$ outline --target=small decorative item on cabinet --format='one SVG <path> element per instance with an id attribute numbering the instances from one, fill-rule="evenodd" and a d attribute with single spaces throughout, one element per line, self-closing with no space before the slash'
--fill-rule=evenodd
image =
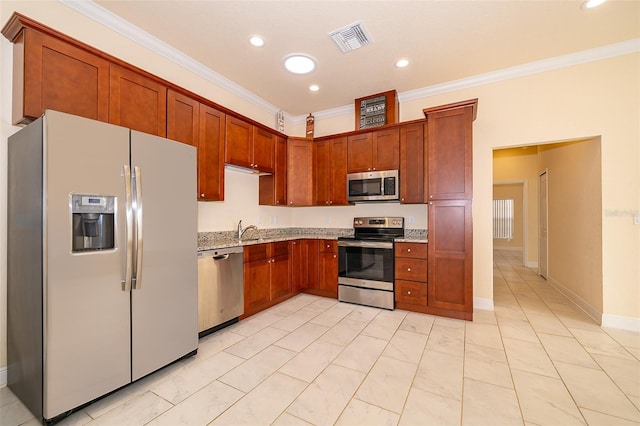
<path id="1" fill-rule="evenodd" d="M 398 112 L 399 108 L 396 90 L 392 90 L 361 98 L 355 99 L 355 113 L 356 111 L 355 126 L 356 130 L 377 127 L 398 122 Z"/>
<path id="2" fill-rule="evenodd" d="M 310 113 L 306 119 L 306 138 L 310 138 L 313 139 L 314 135 L 314 116 Z"/>

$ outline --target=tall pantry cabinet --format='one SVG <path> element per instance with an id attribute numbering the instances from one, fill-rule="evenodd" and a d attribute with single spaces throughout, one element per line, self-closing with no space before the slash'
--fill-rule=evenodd
<path id="1" fill-rule="evenodd" d="M 427 120 L 427 148 L 428 178 L 426 183 L 428 206 L 428 307 L 434 313 L 472 321 L 473 311 L 472 225 L 472 123 L 476 116 L 477 99 L 466 101 L 423 110 Z"/>

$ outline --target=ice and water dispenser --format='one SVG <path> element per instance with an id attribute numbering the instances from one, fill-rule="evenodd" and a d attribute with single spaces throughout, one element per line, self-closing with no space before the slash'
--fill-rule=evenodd
<path id="1" fill-rule="evenodd" d="M 115 212 L 115 197 L 111 196 L 76 194 L 72 194 L 72 215 L 73 221 L 72 234 L 72 252 L 79 252 L 96 251 L 114 248 L 115 232 L 114 222 Z"/>

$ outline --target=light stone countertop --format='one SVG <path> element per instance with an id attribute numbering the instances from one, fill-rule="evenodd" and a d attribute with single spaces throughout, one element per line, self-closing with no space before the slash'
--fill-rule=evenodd
<path id="1" fill-rule="evenodd" d="M 339 237 L 348 236 L 353 236 L 353 229 L 349 228 L 277 228 L 275 229 L 265 229 L 251 230 L 246 233 L 240 241 L 237 237 L 236 231 L 202 232 L 198 232 L 198 251 L 258 244 L 299 239 L 320 239 L 335 240 Z M 397 242 L 412 242 L 427 243 L 427 231 L 416 229 L 405 229 L 405 238 L 396 239 Z"/>

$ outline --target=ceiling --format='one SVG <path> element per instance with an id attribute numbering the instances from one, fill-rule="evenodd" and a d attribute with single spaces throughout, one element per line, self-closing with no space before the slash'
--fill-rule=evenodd
<path id="1" fill-rule="evenodd" d="M 309 0 L 287 1 L 222 1 L 94 0 L 94 2 L 187 55 L 267 102 L 293 116 L 353 105 L 354 99 L 394 89 L 400 93 L 554 57 L 640 37 L 640 1 L 609 1 L 596 9 L 581 9 L 582 0 L 423 1 L 327 1 Z M 373 41 L 370 45 L 343 54 L 328 34 L 333 31 L 361 20 Z M 308 75 L 293 75 L 283 68 L 283 59 L 291 53 L 305 53 L 316 59 L 318 67 Z M 267 42 L 258 49 L 248 43 L 249 35 L 260 34 Z M 409 67 L 397 69 L 393 64 L 401 58 L 410 59 Z M 317 93 L 307 89 L 312 83 L 321 86 Z"/>

